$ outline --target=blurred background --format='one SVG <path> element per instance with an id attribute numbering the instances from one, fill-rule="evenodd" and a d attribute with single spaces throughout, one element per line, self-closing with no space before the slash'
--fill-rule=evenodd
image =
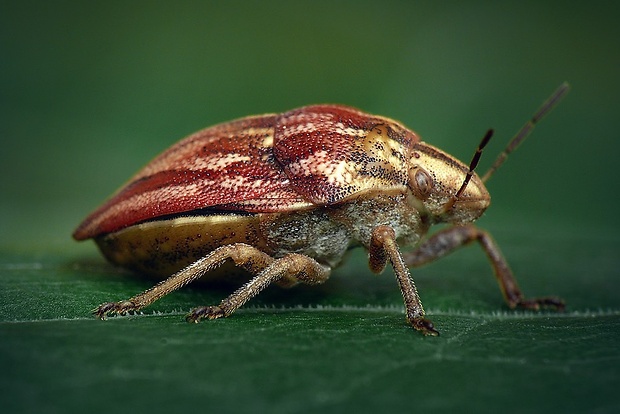
<path id="1" fill-rule="evenodd" d="M 249 114 L 279 112 L 312 103 L 342 103 L 400 120 L 428 141 L 467 162 L 485 129 L 495 127 L 496 134 L 481 162 L 483 171 L 508 140 L 560 83 L 570 81 L 572 91 L 489 183 L 494 205 L 482 220 L 498 226 L 530 222 L 534 232 L 538 222 L 545 222 L 548 230 L 617 238 L 618 221 L 614 200 L 619 188 L 615 162 L 619 151 L 620 67 L 618 12 L 612 4 L 520 1 L 496 2 L 419 2 L 390 0 L 381 2 L 361 1 L 230 1 L 224 2 L 98 1 L 0 1 L 0 247 L 14 249 L 48 249 L 72 243 L 70 233 L 80 220 L 154 156 L 190 132 Z"/>

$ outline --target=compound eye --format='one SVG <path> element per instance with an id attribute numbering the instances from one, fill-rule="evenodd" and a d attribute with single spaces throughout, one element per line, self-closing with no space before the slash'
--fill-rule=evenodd
<path id="1" fill-rule="evenodd" d="M 418 167 L 414 167 L 410 172 L 410 182 L 409 184 L 413 192 L 417 197 L 421 199 L 425 199 L 429 197 L 434 187 L 433 179 L 426 171 Z"/>

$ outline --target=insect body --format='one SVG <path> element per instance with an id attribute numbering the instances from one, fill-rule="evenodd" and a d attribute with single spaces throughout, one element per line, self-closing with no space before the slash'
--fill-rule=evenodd
<path id="1" fill-rule="evenodd" d="M 508 306 L 535 309 L 545 305 L 561 309 L 564 303 L 555 297 L 525 300 L 496 244 L 488 234 L 471 224 L 488 208 L 491 197 L 474 169 L 484 143 L 480 145 L 470 167 L 444 152 L 420 140 L 416 134 L 395 121 L 338 105 L 307 106 L 285 113 L 249 117 L 211 127 L 187 137 L 153 160 L 89 217 L 72 234 L 78 240 L 93 238 L 109 261 L 137 271 L 161 275 L 174 274 L 152 288 L 125 301 L 102 304 L 94 311 L 99 317 L 138 310 L 200 277 L 232 277 L 236 273 L 250 272 L 251 279 L 218 305 L 195 308 L 187 317 L 188 322 L 228 316 L 272 282 L 284 286 L 323 283 L 348 249 L 359 245 L 368 249 L 370 270 L 380 272 L 390 261 L 404 298 L 407 322 L 423 333 L 435 336 L 438 332 L 426 317 L 409 269 L 432 261 L 471 241 L 478 241 L 488 256 Z M 502 154 L 503 158 L 525 137 L 531 128 L 568 89 L 564 84 Z M 446 222 L 455 225 L 424 239 L 432 224 Z M 403 255 L 398 245 L 417 246 L 412 252 Z"/>

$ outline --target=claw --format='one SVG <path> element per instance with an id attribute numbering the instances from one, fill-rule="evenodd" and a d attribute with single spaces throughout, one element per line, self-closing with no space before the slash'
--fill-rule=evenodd
<path id="1" fill-rule="evenodd" d="M 426 336 L 439 336 L 439 331 L 434 328 L 434 324 L 428 319 L 421 317 L 416 317 L 408 319 L 409 324 L 415 329 L 421 333 Z"/>
<path id="2" fill-rule="evenodd" d="M 202 306 L 194 309 L 186 315 L 186 322 L 192 322 L 197 323 L 203 319 L 208 319 L 210 320 L 219 318 L 225 316 L 224 311 L 218 306 Z"/>
<path id="3" fill-rule="evenodd" d="M 526 309 L 538 311 L 542 308 L 550 308 L 559 312 L 563 312 L 565 309 L 565 302 L 561 298 L 555 297 L 544 297 L 542 298 L 528 299 L 524 299 L 518 302 L 516 306 Z"/>
<path id="4" fill-rule="evenodd" d="M 91 313 L 101 320 L 105 320 L 106 316 L 113 308 L 115 304 L 116 303 L 109 302 L 111 303 L 105 303 L 100 305 L 96 308 L 91 311 Z"/>
<path id="5" fill-rule="evenodd" d="M 136 306 L 133 302 L 129 301 L 124 301 L 120 302 L 108 302 L 102 304 L 92 311 L 92 313 L 102 320 L 105 320 L 107 316 L 118 315 L 116 314 L 124 315 L 125 313 L 137 310 Z"/>

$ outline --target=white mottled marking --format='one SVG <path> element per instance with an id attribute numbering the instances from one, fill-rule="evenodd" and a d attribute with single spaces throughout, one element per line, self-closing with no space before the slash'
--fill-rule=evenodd
<path id="1" fill-rule="evenodd" d="M 327 152 L 323 150 L 310 155 L 306 158 L 301 159 L 288 165 L 289 170 L 292 174 L 297 175 L 302 175 L 306 176 L 318 173 L 316 172 L 323 173 L 320 171 L 325 169 L 329 159 Z"/>
<path id="2" fill-rule="evenodd" d="M 316 122 L 311 121 L 291 126 L 289 124 L 282 133 L 283 138 L 289 137 L 300 134 L 311 133 L 318 131 L 326 131 L 335 132 L 341 135 L 357 137 L 363 137 L 368 133 L 364 130 L 350 127 L 346 127 L 343 123 L 339 122 L 335 123 L 328 120 L 320 120 Z"/>
<path id="3" fill-rule="evenodd" d="M 221 181 L 220 180 L 219 186 L 225 189 L 234 190 L 239 188 L 245 185 L 245 184 L 248 180 L 244 177 L 240 175 L 238 175 L 233 178 L 228 178 L 228 177 Z"/>
<path id="4" fill-rule="evenodd" d="M 190 171 L 199 170 L 212 170 L 216 171 L 225 169 L 232 164 L 239 162 L 249 161 L 252 159 L 248 156 L 236 153 L 226 154 L 216 153 L 207 157 L 199 157 L 191 160 L 191 163 L 186 163 L 183 167 Z"/>
<path id="5" fill-rule="evenodd" d="M 263 139 L 262 144 L 263 147 L 272 147 L 273 145 L 273 139 L 274 139 L 273 135 L 268 135 Z"/>

